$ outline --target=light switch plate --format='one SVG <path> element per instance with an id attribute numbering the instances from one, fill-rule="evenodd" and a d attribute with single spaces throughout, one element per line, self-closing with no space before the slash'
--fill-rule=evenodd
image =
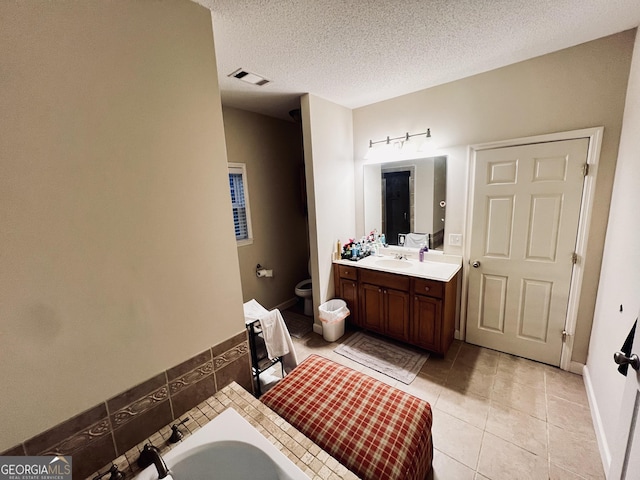
<path id="1" fill-rule="evenodd" d="M 452 246 L 462 246 L 462 235 L 460 234 L 449 234 L 449 245 Z"/>

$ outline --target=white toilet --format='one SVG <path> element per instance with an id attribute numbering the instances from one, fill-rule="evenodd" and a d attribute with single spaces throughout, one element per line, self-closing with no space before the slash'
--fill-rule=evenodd
<path id="1" fill-rule="evenodd" d="M 299 297 L 304 299 L 304 314 L 307 316 L 313 316 L 313 309 L 312 286 L 312 282 L 311 277 L 298 283 L 295 288 L 295 294 Z M 308 265 L 308 272 L 311 276 L 310 267 L 310 259 Z"/>
<path id="2" fill-rule="evenodd" d="M 304 299 L 304 314 L 307 316 L 313 316 L 313 310 L 312 287 L 312 279 L 307 279 L 298 283 L 295 288 L 295 294 L 299 297 Z"/>

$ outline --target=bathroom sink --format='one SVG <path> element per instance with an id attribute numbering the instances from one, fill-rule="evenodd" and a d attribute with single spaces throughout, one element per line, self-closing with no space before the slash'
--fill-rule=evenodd
<path id="1" fill-rule="evenodd" d="M 413 265 L 407 260 L 388 259 L 381 260 L 375 261 L 375 265 L 382 268 L 390 268 L 399 269 L 409 268 Z"/>

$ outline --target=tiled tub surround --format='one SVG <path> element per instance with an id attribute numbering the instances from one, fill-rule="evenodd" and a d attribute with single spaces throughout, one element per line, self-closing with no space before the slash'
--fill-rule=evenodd
<path id="1" fill-rule="evenodd" d="M 73 455 L 73 478 L 83 478 L 115 458 L 120 456 L 218 391 L 235 381 L 246 389 L 252 392 L 249 349 L 245 330 L 231 338 L 66 421 L 0 454 L 5 455 Z"/>
<path id="2" fill-rule="evenodd" d="M 181 428 L 185 438 L 194 433 L 228 408 L 232 408 L 244 418 L 305 473 L 312 480 L 355 480 L 359 478 L 283 419 L 239 385 L 235 381 L 182 415 L 182 419 L 189 418 Z M 162 455 L 178 444 L 170 444 L 166 441 L 171 435 L 171 422 L 113 461 L 129 480 L 141 471 L 136 462 L 145 443 L 150 442 L 159 448 Z M 89 480 L 109 469 L 111 462 L 85 478 Z"/>

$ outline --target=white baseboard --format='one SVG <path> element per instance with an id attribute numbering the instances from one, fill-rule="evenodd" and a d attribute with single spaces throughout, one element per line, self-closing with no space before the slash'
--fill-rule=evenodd
<path id="1" fill-rule="evenodd" d="M 583 375 L 583 371 L 585 367 L 585 365 L 581 363 L 572 361 L 571 360 L 568 371 L 575 374 Z"/>
<path id="2" fill-rule="evenodd" d="M 600 414 L 600 409 L 597 403 L 588 367 L 585 365 L 582 372 L 590 409 L 594 428 L 602 462 L 606 475 L 609 471 L 611 463 L 611 454 L 609 446 L 607 442 Z"/>
<path id="3" fill-rule="evenodd" d="M 298 297 L 294 297 L 290 299 L 275 306 L 277 307 L 274 307 L 280 310 L 280 311 L 285 310 L 293 306 L 298 302 Z"/>
<path id="4" fill-rule="evenodd" d="M 320 324 L 314 323 L 313 325 L 313 329 L 314 333 L 321 335 L 322 335 L 323 331 L 322 330 L 322 325 Z"/>
<path id="5" fill-rule="evenodd" d="M 454 339 L 461 340 L 461 337 L 460 330 L 456 329 L 454 333 Z"/>

